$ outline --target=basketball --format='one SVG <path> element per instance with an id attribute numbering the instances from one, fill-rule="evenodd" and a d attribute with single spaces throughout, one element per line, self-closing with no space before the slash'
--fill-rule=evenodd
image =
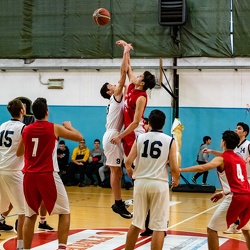
<path id="1" fill-rule="evenodd" d="M 100 26 L 103 26 L 109 23 L 110 21 L 110 15 L 109 11 L 104 8 L 100 8 L 96 10 L 95 10 L 93 14 L 93 19 L 96 24 Z"/>

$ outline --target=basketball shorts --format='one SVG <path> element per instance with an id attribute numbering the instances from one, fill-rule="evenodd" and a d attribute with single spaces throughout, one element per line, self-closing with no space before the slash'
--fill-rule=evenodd
<path id="1" fill-rule="evenodd" d="M 115 145 L 110 142 L 112 138 L 117 136 L 118 134 L 119 136 L 119 132 L 115 130 L 109 130 L 107 131 L 106 131 L 103 137 L 103 145 L 104 153 L 106 157 L 106 165 L 109 166 L 114 166 L 121 167 L 122 162 L 123 158 L 123 151 L 122 144 L 120 143 Z"/>
<path id="2" fill-rule="evenodd" d="M 249 220 L 250 214 L 249 210 L 250 208 L 249 204 L 250 204 L 248 195 L 237 195 L 240 197 L 233 197 L 233 193 L 229 193 L 231 194 L 226 195 L 224 199 L 213 215 L 208 224 L 208 228 L 209 228 L 215 231 L 222 231 L 226 230 L 229 226 L 239 219 L 239 214 L 242 213 L 243 217 L 241 221 L 244 223 L 240 226 L 244 226 L 240 229 L 246 230 L 250 230 L 250 225 Z"/>
<path id="3" fill-rule="evenodd" d="M 167 231 L 168 227 L 169 215 L 169 186 L 168 182 L 158 180 L 146 179 L 136 179 L 134 183 L 133 202 L 133 219 L 132 224 L 137 227 L 141 229 L 145 229 L 145 220 L 148 212 L 150 209 L 150 219 L 148 227 L 152 230 L 161 231 Z"/>
<path id="4" fill-rule="evenodd" d="M 69 214 L 70 212 L 68 197 L 65 189 L 61 179 L 57 171 L 52 173 L 25 173 L 24 178 L 24 193 L 26 202 L 26 206 L 25 215 L 29 217 L 35 214 L 39 214 L 39 209 L 42 201 L 43 201 L 47 210 L 50 215 L 55 214 Z"/>
<path id="5" fill-rule="evenodd" d="M 0 212 L 2 213 L 8 210 L 10 203 L 12 203 L 14 212 L 20 215 L 25 213 L 25 201 L 23 191 L 23 174 L 21 170 L 19 171 L 0 171 Z"/>

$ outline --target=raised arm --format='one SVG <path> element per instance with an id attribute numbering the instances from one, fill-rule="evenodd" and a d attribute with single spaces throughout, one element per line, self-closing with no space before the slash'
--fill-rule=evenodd
<path id="1" fill-rule="evenodd" d="M 217 157 L 215 157 L 212 161 L 205 164 L 203 164 L 192 166 L 186 168 L 182 168 L 181 167 L 180 172 L 201 172 L 208 171 L 210 170 L 218 167 L 219 168 L 222 170 L 224 169 L 223 158 L 219 156 Z"/>

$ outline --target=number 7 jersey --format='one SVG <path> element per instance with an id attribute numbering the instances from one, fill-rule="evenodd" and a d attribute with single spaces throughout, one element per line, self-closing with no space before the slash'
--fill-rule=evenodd
<path id="1" fill-rule="evenodd" d="M 57 145 L 58 141 L 54 133 L 54 123 L 46 121 L 37 120 L 28 126 L 23 130 L 22 137 L 25 149 L 24 156 L 24 166 L 23 171 L 24 173 L 28 172 L 35 173 L 47 173 L 56 171 L 57 173 L 59 170 L 57 160 Z"/>

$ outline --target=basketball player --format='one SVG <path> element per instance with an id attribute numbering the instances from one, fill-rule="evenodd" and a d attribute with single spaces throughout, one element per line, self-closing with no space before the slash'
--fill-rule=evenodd
<path id="1" fill-rule="evenodd" d="M 250 184 L 250 141 L 249 141 L 245 138 L 248 136 L 249 132 L 249 126 L 246 124 L 242 122 L 238 122 L 236 127 L 235 131 L 238 135 L 240 139 L 240 141 L 239 143 L 234 150 L 235 154 L 236 153 L 244 159 L 246 163 L 246 167 L 248 176 L 248 180 Z M 223 232 L 226 234 L 240 234 L 241 232 L 242 231 L 237 229 L 239 223 L 238 219 L 236 222 L 231 225 L 230 226 L 226 231 Z M 213 150 L 211 149 L 206 148 L 205 147 L 204 152 L 211 153 L 217 156 L 221 156 L 222 154 L 222 152 Z"/>
<path id="2" fill-rule="evenodd" d="M 106 82 L 101 88 L 100 92 L 103 97 L 110 100 L 107 110 L 106 127 L 106 131 L 103 137 L 103 143 L 104 153 L 106 157 L 106 165 L 110 167 L 111 173 L 111 177 L 110 182 L 113 194 L 115 199 L 115 203 L 112 206 L 113 211 L 119 214 L 124 218 L 128 219 L 132 218 L 132 214 L 127 210 L 122 199 L 121 194 L 121 190 L 122 168 L 121 166 L 123 158 L 123 151 L 122 146 L 120 142 L 115 145 L 111 144 L 110 140 L 115 136 L 118 135 L 122 128 L 123 124 L 123 90 L 125 83 L 128 66 L 128 62 L 129 50 L 133 48 L 130 45 L 117 41 L 117 45 L 124 47 L 123 57 L 120 72 L 120 79 L 117 85 L 112 85 Z"/>
<path id="3" fill-rule="evenodd" d="M 136 77 L 133 72 L 130 63 L 130 55 L 128 58 L 128 75 L 130 83 L 128 87 L 127 92 L 125 97 L 124 110 L 124 130 L 120 134 L 113 138 L 112 137 L 111 143 L 118 144 L 122 139 L 125 155 L 128 156 L 134 141 L 137 135 L 141 134 L 146 132 L 144 118 L 144 113 L 147 103 L 147 95 L 146 90 L 154 88 L 156 83 L 155 78 L 149 71 L 145 71 L 142 75 Z"/>
<path id="4" fill-rule="evenodd" d="M 240 139 L 236 132 L 227 130 L 222 135 L 221 146 L 223 150 L 222 155 L 216 157 L 210 162 L 203 164 L 181 169 L 181 172 L 204 172 L 216 168 L 222 187 L 223 191 L 212 195 L 211 201 L 216 202 L 224 196 L 226 196 L 215 212 L 210 220 L 207 227 L 208 239 L 208 249 L 219 249 L 218 230 L 224 231 L 225 229 L 239 218 L 239 224 L 237 229 L 241 229 L 245 238 L 248 249 L 250 249 L 250 223 L 248 223 L 250 218 L 250 185 L 247 177 L 246 162 L 239 155 L 235 154 L 234 150 L 237 145 L 239 145 Z"/>
<path id="5" fill-rule="evenodd" d="M 4 123 L 0 127 L 0 174 L 0 206 L 1 212 L 7 211 L 9 212 L 13 206 L 18 214 L 18 218 L 19 222 L 17 230 L 17 249 L 23 249 L 23 242 L 22 229 L 25 216 L 25 208 L 23 190 L 23 175 L 22 171 L 23 165 L 23 158 L 16 157 L 16 152 L 25 125 L 21 122 L 24 114 L 25 114 L 25 108 L 22 102 L 18 99 L 14 99 L 8 103 L 7 108 L 12 117 L 12 119 Z"/>
<path id="6" fill-rule="evenodd" d="M 46 99 L 42 98 L 37 98 L 32 105 L 32 108 L 36 121 L 28 126 L 25 127 L 23 131 L 21 140 L 17 150 L 17 156 L 21 156 L 24 154 L 25 163 L 23 168 L 24 178 L 23 185 L 26 204 L 25 220 L 23 230 L 24 249 L 30 249 L 34 233 L 34 227 L 42 200 L 49 214 L 59 214 L 58 231 L 58 249 L 66 249 L 67 240 L 69 231 L 70 219 L 70 209 L 67 194 L 61 179 L 58 173 L 59 169 L 57 161 L 56 149 L 57 150 L 58 137 L 76 141 L 82 141 L 83 139 L 81 133 L 74 129 L 69 121 L 63 123 L 63 126 L 49 122 L 48 121 L 48 108 Z"/>
<path id="7" fill-rule="evenodd" d="M 150 210 L 149 228 L 153 231 L 151 243 L 151 249 L 157 250 L 162 249 L 166 230 L 167 230 L 169 217 L 169 186 L 167 165 L 168 161 L 173 179 L 172 186 L 178 186 L 180 173 L 178 163 L 177 165 L 176 146 L 174 138 L 163 133 L 162 129 L 165 123 L 165 114 L 159 110 L 153 110 L 149 116 L 149 125 L 152 129 L 147 133 L 139 135 L 134 143 L 130 152 L 125 162 L 127 172 L 129 176 L 134 179 L 134 211 L 133 220 L 127 235 L 125 250 L 130 250 L 134 249 L 140 230 L 144 229 L 145 219 L 149 210 Z M 132 165 L 135 159 L 135 167 L 133 170 Z"/>

